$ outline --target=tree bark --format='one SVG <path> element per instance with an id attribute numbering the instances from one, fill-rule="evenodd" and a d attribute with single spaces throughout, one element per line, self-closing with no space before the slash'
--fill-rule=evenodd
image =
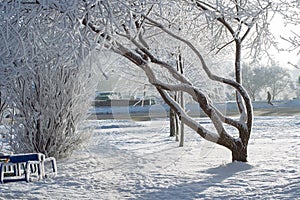
<path id="1" fill-rule="evenodd" d="M 179 48 L 179 52 L 177 64 L 177 71 L 180 71 L 180 74 L 183 74 L 183 61 L 180 50 L 180 46 Z M 179 147 L 183 147 L 184 143 L 184 124 L 182 120 L 181 119 L 180 126 L 180 138 Z M 185 106 L 184 104 L 184 100 L 183 91 L 181 91 L 180 94 L 180 104 L 183 109 L 185 109 L 184 106 Z"/>
<path id="2" fill-rule="evenodd" d="M 182 120 L 180 122 L 180 140 L 179 147 L 183 147 L 184 143 L 184 124 Z M 181 90 L 180 95 L 180 104 L 183 109 L 184 109 L 184 102 L 183 93 Z"/>
<path id="3" fill-rule="evenodd" d="M 175 114 L 173 110 L 171 109 L 170 108 L 169 116 L 170 120 L 169 118 L 170 122 L 170 137 L 174 137 L 176 134 L 176 132 L 175 121 L 176 123 L 175 118 Z"/>
<path id="4" fill-rule="evenodd" d="M 233 161 L 247 162 L 247 146 L 241 145 L 243 144 L 239 141 L 237 141 L 236 144 L 236 148 L 231 150 L 232 152 L 232 161 L 235 162 Z"/>
<path id="5" fill-rule="evenodd" d="M 177 114 L 175 113 L 177 112 L 174 112 L 175 114 L 174 118 L 175 116 L 175 130 L 176 130 L 175 134 L 176 138 L 175 136 L 175 141 L 179 142 L 177 141 L 179 141 L 179 136 L 178 138 L 179 134 L 179 119 Z"/>
<path id="6" fill-rule="evenodd" d="M 237 139 L 235 139 L 235 143 L 234 148 L 231 148 L 232 154 L 232 159 L 233 163 L 235 161 L 247 162 L 247 150 L 249 138 L 249 135 L 248 130 L 240 130 L 240 137 Z"/>

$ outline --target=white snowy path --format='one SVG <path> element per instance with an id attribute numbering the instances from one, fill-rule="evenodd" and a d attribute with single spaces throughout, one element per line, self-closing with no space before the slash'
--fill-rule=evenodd
<path id="1" fill-rule="evenodd" d="M 230 152 L 226 149 L 205 141 L 186 127 L 185 146 L 180 148 L 173 138 L 168 138 L 169 122 L 164 120 L 143 122 L 119 121 L 91 121 L 92 125 L 97 127 L 92 138 L 82 149 L 75 152 L 73 156 L 66 160 L 58 160 L 59 175 L 55 178 L 32 183 L 21 182 L 4 184 L 0 185 L 0 199 L 132 199 L 257 199 L 300 199 L 300 115 L 290 117 L 259 117 L 255 119 L 254 127 L 249 146 L 249 163 L 231 163 Z M 211 126 L 206 119 L 200 119 L 204 126 Z"/>

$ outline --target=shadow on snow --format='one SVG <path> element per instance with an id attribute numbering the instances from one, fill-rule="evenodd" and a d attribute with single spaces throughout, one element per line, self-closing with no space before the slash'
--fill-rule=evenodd
<path id="1" fill-rule="evenodd" d="M 157 191 L 149 192 L 151 193 L 142 194 L 139 199 L 171 199 L 175 200 L 177 199 L 191 200 L 197 198 L 202 198 L 207 197 L 204 192 L 210 188 L 216 186 L 225 190 L 227 189 L 222 184 L 223 181 L 241 172 L 249 170 L 253 168 L 253 166 L 247 163 L 237 162 L 233 162 L 235 163 L 231 163 L 206 170 L 202 171 L 199 171 L 199 175 L 203 174 L 203 176 L 208 176 L 205 178 L 200 179 L 202 180 L 184 183 L 166 188 L 157 188 Z M 234 195 L 227 191 L 228 195 Z M 240 183 L 236 183 L 237 185 Z"/>

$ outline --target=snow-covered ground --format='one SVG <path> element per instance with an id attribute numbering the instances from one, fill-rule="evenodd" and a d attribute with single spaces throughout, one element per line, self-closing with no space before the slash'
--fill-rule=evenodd
<path id="1" fill-rule="evenodd" d="M 123 120 L 109 120 L 89 121 L 90 125 L 95 127 L 94 135 L 82 148 L 74 153 L 72 157 L 58 161 L 58 177 L 30 183 L 23 182 L 9 183 L 0 185 L 0 199 L 147 199 L 272 199 L 299 199 L 300 192 L 300 116 L 280 117 L 256 117 L 252 134 L 249 145 L 249 163 L 231 163 L 231 155 L 227 149 L 205 141 L 192 131 L 186 128 L 185 147 L 178 147 L 178 143 L 168 136 L 169 124 L 166 119 L 138 122 Z M 198 119 L 205 126 L 211 126 L 207 118 Z"/>

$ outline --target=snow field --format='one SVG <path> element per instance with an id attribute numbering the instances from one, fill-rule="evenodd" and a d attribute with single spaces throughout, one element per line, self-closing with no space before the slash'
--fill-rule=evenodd
<path id="1" fill-rule="evenodd" d="M 249 163 L 231 163 L 231 156 L 228 150 L 218 145 L 206 141 L 186 127 L 185 147 L 178 147 L 178 143 L 169 137 L 169 122 L 165 119 L 137 122 L 121 120 L 89 121 L 90 125 L 96 127 L 93 137 L 68 159 L 58 161 L 58 176 L 53 179 L 47 179 L 39 182 L 27 183 L 23 182 L 4 184 L 0 186 L 0 199 L 7 199 L 138 199 L 269 199 L 298 199 L 300 195 L 300 116 L 293 116 L 289 117 L 255 117 L 253 131 L 249 145 Z M 212 126 L 205 118 L 199 120 L 205 126 Z"/>

